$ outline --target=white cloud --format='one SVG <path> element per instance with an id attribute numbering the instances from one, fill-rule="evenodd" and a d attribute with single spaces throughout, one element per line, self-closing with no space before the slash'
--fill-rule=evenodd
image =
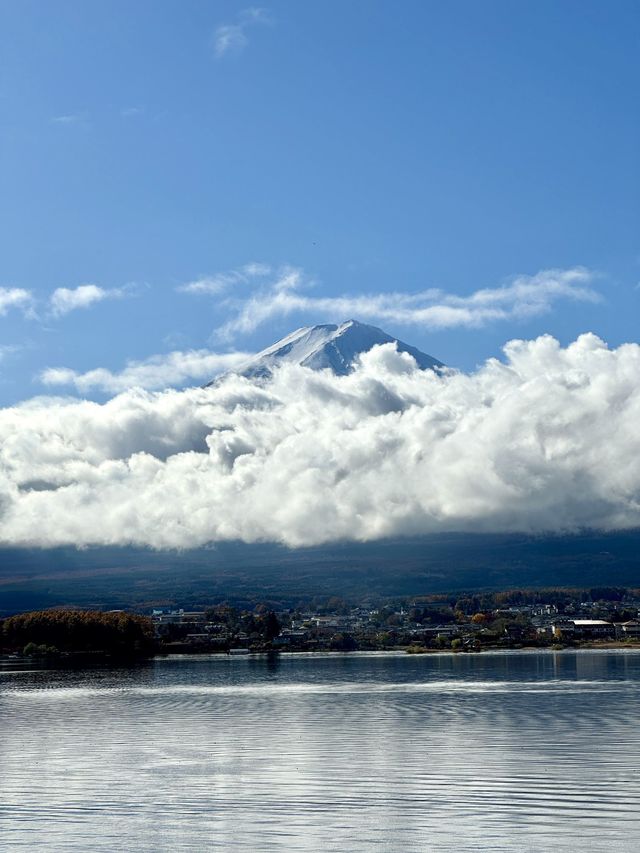
<path id="1" fill-rule="evenodd" d="M 267 286 L 263 284 L 246 297 L 226 301 L 233 316 L 218 329 L 219 338 L 227 340 L 239 333 L 249 333 L 272 318 L 300 314 L 325 317 L 332 320 L 353 317 L 363 320 L 376 320 L 431 329 L 443 329 L 459 327 L 480 327 L 492 322 L 528 318 L 548 313 L 556 301 L 562 299 L 596 302 L 600 298 L 592 286 L 596 275 L 583 267 L 544 270 L 532 276 L 519 276 L 503 286 L 477 290 L 466 296 L 449 294 L 438 289 L 429 289 L 417 293 L 393 292 L 328 297 L 316 296 L 304 291 L 312 285 L 300 269 L 284 266 Z"/>
<path id="2" fill-rule="evenodd" d="M 108 299 L 116 299 L 139 294 L 142 289 L 140 285 L 130 284 L 120 288 L 107 289 L 94 284 L 84 284 L 74 288 L 61 287 L 54 290 L 47 299 L 49 317 L 61 317 L 77 309 L 85 308 Z M 0 316 L 6 315 L 9 310 L 16 309 L 21 310 L 25 317 L 32 320 L 38 319 L 40 311 L 36 311 L 36 307 L 43 304 L 44 300 L 37 300 L 31 291 L 23 288 L 13 287 L 0 287 Z"/>
<path id="3" fill-rule="evenodd" d="M 250 7 L 239 13 L 236 22 L 219 25 L 215 30 L 213 42 L 215 56 L 220 59 L 226 56 L 242 52 L 249 42 L 247 31 L 253 27 L 272 23 L 271 17 L 266 9 L 258 7 Z"/>
<path id="4" fill-rule="evenodd" d="M 120 289 L 106 289 L 94 284 L 85 284 L 74 288 L 57 288 L 50 297 L 50 308 L 54 316 L 59 317 L 78 309 L 87 308 L 96 303 L 108 299 L 121 297 L 124 292 Z"/>
<path id="5" fill-rule="evenodd" d="M 271 267 L 265 263 L 251 262 L 239 268 L 209 276 L 202 276 L 197 279 L 179 286 L 177 291 L 194 294 L 207 294 L 211 295 L 223 293 L 234 285 L 247 284 L 253 280 L 263 278 L 271 273 Z"/>
<path id="6" fill-rule="evenodd" d="M 613 350 L 589 333 L 565 348 L 549 336 L 507 344 L 505 361 L 490 360 L 474 374 L 421 372 L 409 357 L 388 345 L 371 350 L 354 373 L 344 378 L 287 365 L 261 386 L 233 374 L 211 388 L 161 392 L 127 391 L 104 404 L 42 398 L 0 411 L 0 542 L 11 545 L 104 544 L 138 543 L 158 547 L 189 547 L 222 540 L 275 541 L 294 546 L 445 531 L 562 532 L 593 528 L 609 530 L 638 527 L 640 516 L 640 346 L 632 343 Z"/>
<path id="7" fill-rule="evenodd" d="M 250 354 L 237 352 L 229 353 L 217 353 L 206 350 L 192 350 L 188 351 L 174 351 L 167 354 L 153 356 L 142 361 L 130 361 L 121 372 L 113 372 L 105 368 L 97 368 L 81 373 L 65 367 L 47 368 L 40 375 L 40 380 L 45 384 L 51 386 L 73 386 L 82 393 L 87 393 L 95 389 L 110 393 L 118 393 L 133 388 L 157 389 L 184 384 L 191 381 L 210 380 L 219 373 L 234 368 L 247 359 Z"/>
<path id="8" fill-rule="evenodd" d="M 33 297 L 30 291 L 22 288 L 12 287 L 0 287 L 0 316 L 6 315 L 9 310 L 16 309 L 23 311 L 27 315 L 33 311 Z"/>

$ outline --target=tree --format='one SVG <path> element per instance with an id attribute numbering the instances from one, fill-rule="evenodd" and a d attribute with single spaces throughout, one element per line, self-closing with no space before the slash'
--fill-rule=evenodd
<path id="1" fill-rule="evenodd" d="M 111 655 L 147 656 L 155 652 L 154 626 L 149 618 L 122 612 L 104 613 L 99 611 L 61 610 L 36 611 L 6 618 L 2 626 L 2 645 L 13 650 L 33 649 L 33 645 L 39 648 L 58 650 L 62 652 L 100 652 Z"/>
<path id="2" fill-rule="evenodd" d="M 337 651 L 354 651 L 358 649 L 357 641 L 350 635 L 341 633 L 337 633 L 331 640 L 331 649 Z"/>
<path id="3" fill-rule="evenodd" d="M 276 615 L 273 611 L 269 611 L 264 620 L 264 637 L 266 641 L 271 641 L 280 634 L 281 629 L 281 625 Z"/>

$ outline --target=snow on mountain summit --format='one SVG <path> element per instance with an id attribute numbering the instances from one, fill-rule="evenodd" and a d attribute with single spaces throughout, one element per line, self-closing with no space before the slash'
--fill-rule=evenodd
<path id="1" fill-rule="evenodd" d="M 337 375 L 346 375 L 354 369 L 358 356 L 379 344 L 395 343 L 399 352 L 408 352 L 422 369 L 441 367 L 442 363 L 436 359 L 372 326 L 351 320 L 339 324 L 326 324 L 300 328 L 259 353 L 233 371 L 248 378 L 258 378 L 268 376 L 273 368 L 286 363 L 295 363 L 315 370 L 330 369 Z"/>

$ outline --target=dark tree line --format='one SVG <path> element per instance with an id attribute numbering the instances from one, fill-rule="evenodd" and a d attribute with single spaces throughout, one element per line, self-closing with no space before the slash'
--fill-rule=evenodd
<path id="1" fill-rule="evenodd" d="M 49 654 L 62 653 L 101 653 L 113 656 L 147 656 L 153 654 L 155 647 L 153 623 L 149 618 L 123 612 L 106 613 L 97 611 L 77 610 L 46 610 L 15 615 L 4 620 L 0 625 L 1 646 L 7 650 L 36 654 L 41 652 Z"/>

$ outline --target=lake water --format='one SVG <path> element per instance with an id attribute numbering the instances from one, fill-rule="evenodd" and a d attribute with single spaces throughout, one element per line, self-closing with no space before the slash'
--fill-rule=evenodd
<path id="1" fill-rule="evenodd" d="M 117 670 L 0 672 L 0 850 L 159 851 L 187 850 L 308 851 L 637 851 L 640 847 L 640 653 L 628 650 L 464 655 L 291 655 L 278 658 L 213 656 L 159 659 L 141 667 Z"/>

